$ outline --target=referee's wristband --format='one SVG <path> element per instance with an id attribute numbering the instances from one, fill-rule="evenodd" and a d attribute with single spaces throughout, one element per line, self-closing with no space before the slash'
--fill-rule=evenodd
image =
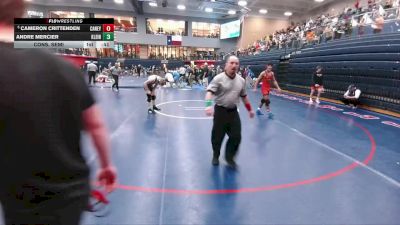
<path id="1" fill-rule="evenodd" d="M 246 111 L 250 111 L 248 112 L 252 111 L 252 109 L 251 104 L 247 102 L 246 104 L 245 102 L 245 108 L 248 110 Z"/>
<path id="2" fill-rule="evenodd" d="M 213 102 L 212 100 L 206 100 L 206 107 L 208 107 L 212 106 Z"/>

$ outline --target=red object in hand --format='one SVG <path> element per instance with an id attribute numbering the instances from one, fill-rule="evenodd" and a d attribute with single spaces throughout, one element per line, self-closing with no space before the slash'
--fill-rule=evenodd
<path id="1" fill-rule="evenodd" d="M 113 190 L 116 183 L 116 181 L 117 175 L 116 170 L 114 167 L 110 166 L 111 167 L 102 168 L 98 173 L 97 178 L 100 185 L 101 186 L 105 186 L 107 192 L 111 192 Z"/>
<path id="2" fill-rule="evenodd" d="M 107 193 L 97 190 L 92 190 L 90 196 L 91 194 L 91 200 L 89 205 L 87 211 L 90 212 L 94 213 L 94 216 L 99 217 L 104 217 L 110 214 L 110 210 L 109 205 L 110 201 L 107 199 L 106 194 Z"/>
<path id="3" fill-rule="evenodd" d="M 109 200 L 107 199 L 105 194 L 98 190 L 92 190 L 91 193 L 91 197 L 95 199 L 97 201 L 104 204 L 109 204 Z"/>
<path id="4" fill-rule="evenodd" d="M 245 106 L 246 108 L 249 112 L 252 111 L 252 108 L 250 103 L 248 102 L 244 104 L 246 105 Z"/>

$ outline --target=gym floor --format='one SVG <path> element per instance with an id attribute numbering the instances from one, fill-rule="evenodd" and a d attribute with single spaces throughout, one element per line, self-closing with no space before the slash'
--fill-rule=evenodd
<path id="1" fill-rule="evenodd" d="M 200 87 L 182 89 L 162 88 L 157 90 L 157 102 L 162 112 L 148 115 L 146 97 L 142 87 L 143 79 L 122 79 L 120 92 L 116 93 L 107 88 L 91 88 L 104 114 L 112 138 L 112 155 L 119 173 L 119 186 L 110 196 L 109 215 L 98 219 L 91 212 L 84 215 L 83 224 L 252 224 L 400 224 L 400 127 L 392 124 L 400 124 L 400 119 L 378 114 L 360 109 L 353 110 L 344 106 L 323 102 L 319 106 L 305 104 L 306 98 L 280 94 L 271 96 L 271 106 L 275 117 L 259 116 L 250 120 L 244 106 L 239 109 L 242 121 L 242 142 L 237 160 L 239 167 L 237 171 L 227 168 L 222 156 L 220 167 L 211 166 L 212 153 L 210 139 L 212 120 L 204 115 L 204 90 Z M 82 143 L 91 168 L 96 169 L 96 157 L 90 139 L 86 135 Z M 254 109 L 259 104 L 260 92 L 248 92 Z"/>
<path id="2" fill-rule="evenodd" d="M 399 119 L 359 109 L 353 110 L 343 106 L 322 102 L 319 106 L 304 104 L 307 99 L 283 94 L 272 95 L 271 106 L 275 117 L 259 116 L 251 120 L 243 106 L 239 109 L 242 121 L 242 142 L 237 160 L 239 167 L 236 171 L 226 167 L 222 157 L 220 167 L 211 166 L 212 153 L 210 139 L 212 120 L 204 115 L 204 90 L 199 87 L 183 89 L 158 88 L 157 104 L 162 109 L 161 113 L 148 115 L 146 98 L 142 87 L 143 79 L 124 79 L 120 93 L 113 92 L 108 88 L 91 88 L 104 113 L 112 140 L 112 156 L 119 172 L 119 184 L 114 192 L 109 195 L 111 202 L 108 216 L 97 218 L 91 212 L 84 215 L 83 224 L 399 224 L 400 218 L 400 138 L 400 126 L 386 124 L 400 124 Z M 90 140 L 85 136 L 84 145 L 89 163 L 95 169 L 96 161 Z M 254 109 L 260 100 L 260 93 L 248 91 Z"/>

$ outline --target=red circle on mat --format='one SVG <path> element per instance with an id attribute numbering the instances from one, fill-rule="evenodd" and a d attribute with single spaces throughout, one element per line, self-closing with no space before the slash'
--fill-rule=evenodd
<path id="1" fill-rule="evenodd" d="M 361 162 L 354 162 L 347 166 L 336 171 L 320 176 L 313 178 L 298 181 L 290 183 L 280 184 L 275 185 L 263 186 L 251 188 L 229 189 L 221 189 L 199 190 L 194 189 L 190 190 L 180 189 L 170 189 L 156 188 L 136 186 L 117 184 L 115 188 L 122 190 L 143 192 L 158 193 L 180 194 L 183 195 L 206 195 L 221 194 L 244 193 L 249 193 L 269 191 L 290 188 L 305 185 L 311 184 L 331 179 L 339 176 L 354 169 L 362 164 L 367 165 L 373 158 L 376 151 L 376 143 L 374 138 L 367 128 L 356 122 L 352 121 L 353 124 L 364 132 L 367 136 L 370 142 L 370 151 L 367 157 Z M 340 116 L 329 111 L 325 111 L 328 113 L 336 116 L 343 120 L 351 120 L 343 116 Z"/>

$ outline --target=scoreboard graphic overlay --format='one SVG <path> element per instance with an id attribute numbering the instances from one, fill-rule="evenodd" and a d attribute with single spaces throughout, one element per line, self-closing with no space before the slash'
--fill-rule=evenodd
<path id="1" fill-rule="evenodd" d="M 80 18 L 76 19 L 66 18 L 59 19 L 51 18 L 15 18 L 14 21 L 14 48 L 114 48 L 114 19 L 86 18 Z"/>

